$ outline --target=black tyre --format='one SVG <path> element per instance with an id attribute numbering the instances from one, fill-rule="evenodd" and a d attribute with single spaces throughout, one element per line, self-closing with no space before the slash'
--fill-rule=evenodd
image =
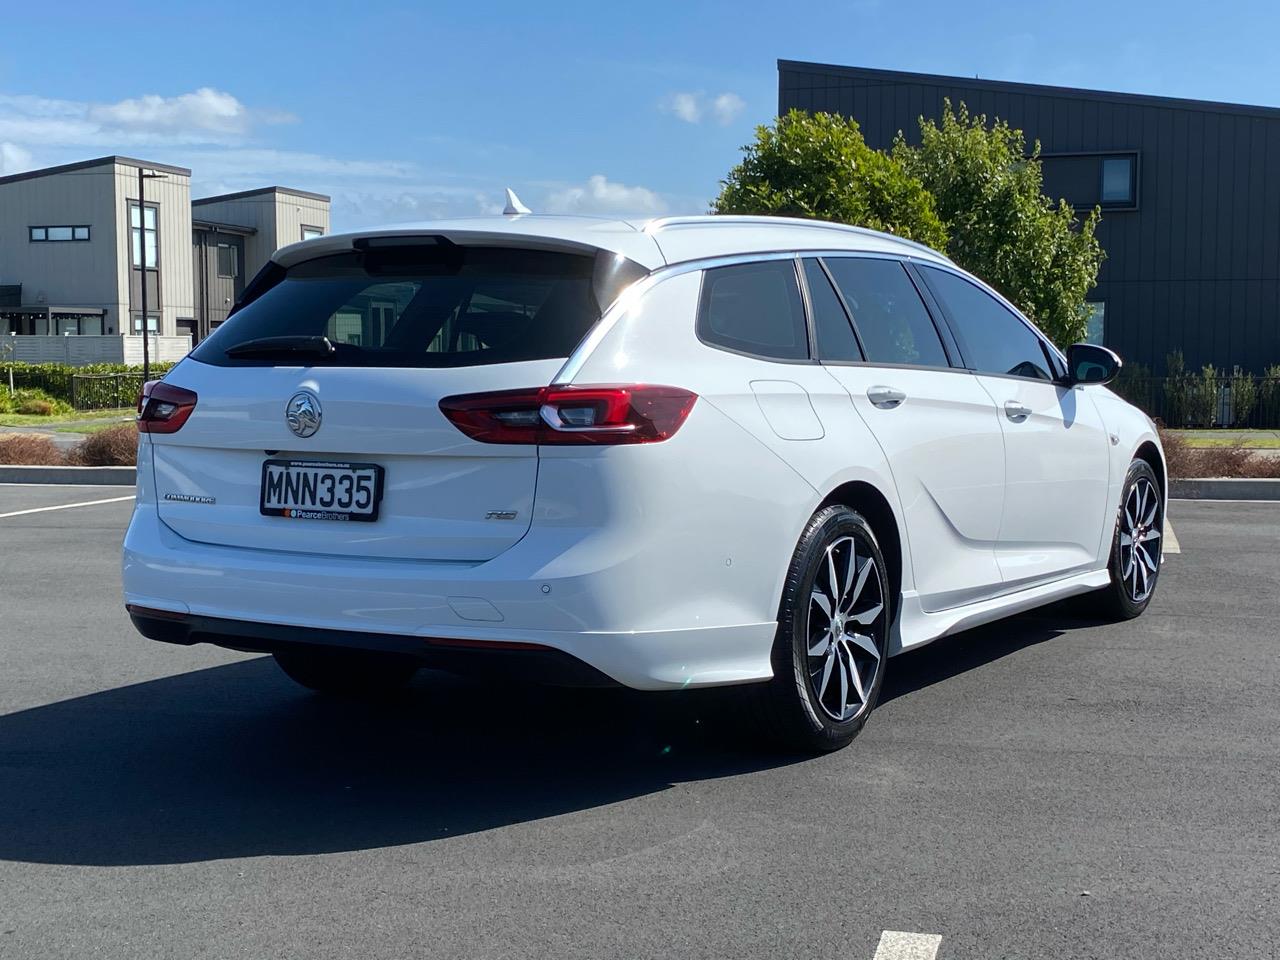
<path id="1" fill-rule="evenodd" d="M 287 676 L 303 686 L 319 692 L 349 696 L 365 696 L 399 690 L 406 686 L 418 669 L 417 663 L 410 659 L 384 654 L 342 650 L 307 649 L 273 654 L 275 661 Z"/>
<path id="2" fill-rule="evenodd" d="M 1088 596 L 1087 605 L 1089 612 L 1105 619 L 1124 620 L 1135 618 L 1143 613 L 1155 592 L 1160 570 L 1164 524 L 1164 507 L 1158 479 L 1151 466 L 1143 460 L 1135 460 L 1130 466 L 1123 490 L 1113 535 L 1109 568 L 1111 580 L 1108 586 Z"/>
<path id="3" fill-rule="evenodd" d="M 859 513 L 839 504 L 819 511 L 808 524 L 793 555 L 780 605 L 778 630 L 772 653 L 774 679 L 756 689 L 759 712 L 767 735 L 787 748 L 811 752 L 832 751 L 846 746 L 862 729 L 875 706 L 882 686 L 891 613 L 891 600 L 885 561 L 871 527 Z"/>

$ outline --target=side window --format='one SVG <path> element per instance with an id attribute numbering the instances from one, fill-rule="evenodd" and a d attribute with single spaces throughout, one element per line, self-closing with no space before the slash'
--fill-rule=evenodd
<path id="1" fill-rule="evenodd" d="M 920 296 L 902 264 L 894 260 L 840 257 L 825 259 L 826 263 L 849 308 L 869 361 L 875 363 L 888 363 L 946 367 L 948 361 L 941 339 Z"/>
<path id="2" fill-rule="evenodd" d="M 979 372 L 1050 380 L 1049 363 L 1039 337 L 1016 315 L 984 290 L 958 275 L 931 267 L 921 266 L 921 273 L 947 313 L 967 365 Z"/>
<path id="3" fill-rule="evenodd" d="M 814 259 L 804 259 L 804 267 L 816 337 L 819 359 L 831 361 L 859 361 L 863 358 L 848 317 L 820 263 Z"/>
<path id="4" fill-rule="evenodd" d="M 807 333 L 802 302 L 793 259 L 721 267 L 705 270 L 697 323 L 697 335 L 707 343 L 743 353 L 781 359 L 807 359 L 809 355 Z"/>

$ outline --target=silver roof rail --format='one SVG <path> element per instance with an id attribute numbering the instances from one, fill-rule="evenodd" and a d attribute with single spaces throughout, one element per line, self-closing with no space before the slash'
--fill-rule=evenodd
<path id="1" fill-rule="evenodd" d="M 847 233 L 889 240 L 926 253 L 950 263 L 950 258 L 943 253 L 922 243 L 893 234 L 864 227 L 801 218 L 743 215 L 705 215 L 701 216 L 678 216 L 659 218 L 646 223 L 645 233 L 656 233 L 666 228 L 676 226 L 714 225 L 718 222 L 728 224 L 759 225 L 780 224 Z"/>

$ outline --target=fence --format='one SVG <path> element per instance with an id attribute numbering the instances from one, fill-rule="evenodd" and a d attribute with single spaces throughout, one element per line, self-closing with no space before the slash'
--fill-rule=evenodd
<path id="1" fill-rule="evenodd" d="M 41 364 L 9 363 L 0 361 L 0 387 L 7 390 L 11 376 L 15 389 L 39 389 L 80 409 L 103 409 L 115 406 L 129 407 L 134 404 L 142 382 L 142 370 L 120 364 L 99 364 L 92 367 L 72 367 L 61 364 Z M 172 367 L 173 363 L 154 363 L 151 370 L 152 378 L 159 378 Z"/>
<path id="2" fill-rule="evenodd" d="M 103 374 L 74 374 L 71 378 L 70 403 L 77 410 L 115 409 L 134 405 L 143 384 L 142 373 L 107 373 Z"/>
<path id="3" fill-rule="evenodd" d="M 1115 391 L 1170 428 L 1227 428 L 1280 429 L 1280 377 L 1261 377 L 1244 374 L 1207 376 L 1203 373 L 1166 377 L 1122 377 L 1111 385 Z"/>
<path id="4" fill-rule="evenodd" d="M 49 336 L 25 335 L 6 337 L 12 349 L 6 359 L 33 364 L 58 363 L 75 366 L 109 363 L 142 364 L 142 336 L 123 336 L 115 335 Z M 152 334 L 149 340 L 149 353 L 151 362 L 177 362 L 189 352 L 192 345 L 190 336 L 160 336 Z"/>

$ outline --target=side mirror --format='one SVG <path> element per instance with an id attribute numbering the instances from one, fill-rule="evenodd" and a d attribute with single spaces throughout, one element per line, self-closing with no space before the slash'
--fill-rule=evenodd
<path id="1" fill-rule="evenodd" d="M 1099 345 L 1078 342 L 1067 349 L 1067 362 L 1068 366 L 1067 383 L 1072 386 L 1079 384 L 1105 384 L 1113 380 L 1118 374 L 1122 366 L 1122 361 L 1116 353 Z"/>

